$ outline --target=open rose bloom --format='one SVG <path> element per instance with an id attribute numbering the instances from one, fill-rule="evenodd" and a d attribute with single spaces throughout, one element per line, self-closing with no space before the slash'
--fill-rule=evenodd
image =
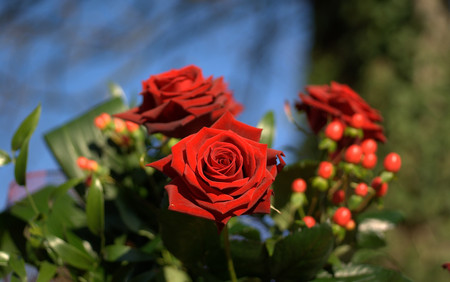
<path id="1" fill-rule="evenodd" d="M 141 94 L 143 98 L 142 104 L 138 107 L 133 108 L 126 112 L 122 113 L 116 115 L 117 117 L 143 125 L 147 128 L 149 134 L 156 133 L 161 133 L 170 137 L 183 138 L 198 131 L 205 126 L 210 126 L 226 112 L 231 112 L 234 116 L 242 111 L 242 106 L 234 100 L 233 96 L 221 77 L 215 80 L 213 77 L 204 78 L 201 69 L 195 66 L 191 65 L 178 70 L 172 70 L 157 75 L 153 75 L 147 80 L 143 81 Z"/>
<path id="2" fill-rule="evenodd" d="M 342 122 L 346 125 L 350 125 L 353 114 L 360 114 L 365 118 L 362 127 L 364 134 L 364 138 L 371 138 L 385 143 L 386 139 L 383 133 L 383 128 L 378 123 L 383 119 L 378 111 L 372 108 L 353 90 L 347 85 L 331 82 L 331 86 L 325 85 L 314 85 L 306 87 L 307 94 L 300 93 L 301 102 L 297 104 L 297 109 L 302 110 L 306 112 L 311 129 L 317 134 L 330 120 L 336 119 Z"/>
<path id="3" fill-rule="evenodd" d="M 228 112 L 210 128 L 203 128 L 198 133 L 188 136 L 172 147 L 172 154 L 148 165 L 163 172 L 173 179 L 166 187 L 169 197 L 169 209 L 213 220 L 214 220 L 220 231 L 231 217 L 246 214 L 270 212 L 270 199 L 272 192 L 270 187 L 278 172 L 284 165 L 283 152 L 268 148 L 266 144 L 259 143 L 261 129 L 255 128 L 237 121 Z"/>

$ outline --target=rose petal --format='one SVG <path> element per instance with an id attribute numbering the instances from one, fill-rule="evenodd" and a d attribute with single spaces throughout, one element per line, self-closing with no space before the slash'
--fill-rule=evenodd
<path id="1" fill-rule="evenodd" d="M 171 210 L 186 213 L 195 216 L 202 217 L 207 219 L 214 220 L 215 218 L 213 214 L 195 204 L 195 202 L 188 194 L 186 199 L 182 189 L 179 188 L 185 184 L 176 179 L 164 187 L 167 190 L 169 198 L 169 210 Z"/>
<path id="2" fill-rule="evenodd" d="M 218 120 L 210 128 L 225 130 L 230 130 L 238 135 L 254 141 L 259 142 L 262 130 L 263 129 L 256 128 L 245 124 L 234 119 L 233 115 L 227 112 Z"/>

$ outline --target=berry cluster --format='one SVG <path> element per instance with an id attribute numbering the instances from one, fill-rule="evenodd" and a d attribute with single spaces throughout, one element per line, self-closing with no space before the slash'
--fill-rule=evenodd
<path id="1" fill-rule="evenodd" d="M 364 137 L 364 132 L 361 128 L 365 121 L 365 116 L 357 113 L 352 116 L 350 122 L 345 123 L 339 119 L 335 119 L 329 122 L 318 135 L 321 139 L 319 143 L 319 149 L 325 152 L 323 160 L 319 162 L 315 176 L 309 179 L 298 178 L 293 181 L 291 186 L 293 193 L 292 197 L 299 193 L 305 193 L 309 182 L 313 190 L 308 193 L 308 199 L 303 201 L 300 214 L 304 225 L 309 228 L 315 225 L 317 220 L 321 222 L 330 220 L 335 234 L 339 240 L 343 239 L 346 231 L 355 230 L 356 224 L 353 218 L 357 214 L 367 209 L 373 203 L 381 203 L 388 190 L 388 184 L 394 177 L 401 167 L 401 157 L 396 153 L 390 153 L 384 158 L 383 169 L 378 173 L 374 173 L 378 160 L 377 156 L 378 142 L 374 139 Z M 307 206 L 308 210 L 306 215 L 303 208 Z"/>
<path id="2" fill-rule="evenodd" d="M 119 146 L 128 147 L 132 146 L 137 139 L 142 139 L 143 137 L 142 133 L 138 124 L 129 121 L 125 121 L 119 118 L 115 118 L 106 113 L 102 113 L 94 119 L 94 125 L 103 132 L 110 135 L 111 139 Z"/>

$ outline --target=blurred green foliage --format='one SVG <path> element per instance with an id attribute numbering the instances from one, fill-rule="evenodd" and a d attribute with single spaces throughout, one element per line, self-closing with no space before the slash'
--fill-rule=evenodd
<path id="1" fill-rule="evenodd" d="M 312 56 L 309 84 L 327 84 L 332 80 L 348 84 L 373 106 L 381 111 L 388 141 L 380 150 L 381 156 L 395 150 L 402 156 L 403 164 L 399 179 L 390 189 L 385 205 L 389 208 L 402 209 L 408 218 L 401 227 L 389 235 L 391 242 L 386 250 L 393 259 L 382 261 L 388 265 L 401 270 L 416 281 L 449 281 L 450 275 L 439 267 L 444 262 L 450 260 L 450 242 L 448 238 L 450 207 L 450 170 L 446 169 L 450 163 L 450 155 L 446 147 L 450 142 L 450 79 L 450 15 L 447 2 L 438 0 L 369 0 L 365 1 L 350 0 L 346 1 L 314 1 L 315 25 L 315 39 Z"/>

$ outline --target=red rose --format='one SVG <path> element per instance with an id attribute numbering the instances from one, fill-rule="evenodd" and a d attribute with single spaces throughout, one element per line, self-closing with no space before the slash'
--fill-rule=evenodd
<path id="1" fill-rule="evenodd" d="M 201 69 L 195 66 L 188 66 L 178 70 L 173 70 L 157 75 L 152 76 L 147 80 L 142 83 L 143 89 L 141 93 L 143 97 L 143 101 L 141 105 L 123 113 L 115 115 L 120 118 L 145 125 L 150 134 L 159 132 L 171 137 L 179 138 L 183 138 L 198 131 L 204 126 L 209 127 L 226 112 L 228 111 L 235 115 L 242 111 L 242 106 L 234 100 L 232 94 L 228 89 L 222 78 L 214 79 L 212 76 L 206 79 L 203 78 Z"/>
<path id="2" fill-rule="evenodd" d="M 332 82 L 330 86 L 326 85 L 320 86 L 310 86 L 306 87 L 307 95 L 300 93 L 301 102 L 296 105 L 298 110 L 303 110 L 307 113 L 308 120 L 312 130 L 317 133 L 331 120 L 337 119 L 350 126 L 352 125 L 352 118 L 354 114 L 360 114 L 364 117 L 362 127 L 364 134 L 364 139 L 371 138 L 385 143 L 386 139 L 383 133 L 383 129 L 380 125 L 375 123 L 383 120 L 378 111 L 372 108 L 354 91 L 347 85 Z"/>
<path id="3" fill-rule="evenodd" d="M 259 143 L 261 129 L 255 128 L 235 120 L 231 113 L 226 113 L 210 128 L 203 128 L 197 133 L 184 138 L 172 147 L 172 155 L 147 165 L 158 169 L 173 179 L 165 188 L 169 196 L 169 209 L 213 220 L 214 220 L 220 231 L 231 217 L 246 214 L 270 212 L 270 197 L 272 192 L 270 187 L 278 172 L 285 164 L 281 156 L 284 156 L 283 152 L 268 148 L 266 144 Z M 277 165 L 277 156 L 280 163 Z"/>

